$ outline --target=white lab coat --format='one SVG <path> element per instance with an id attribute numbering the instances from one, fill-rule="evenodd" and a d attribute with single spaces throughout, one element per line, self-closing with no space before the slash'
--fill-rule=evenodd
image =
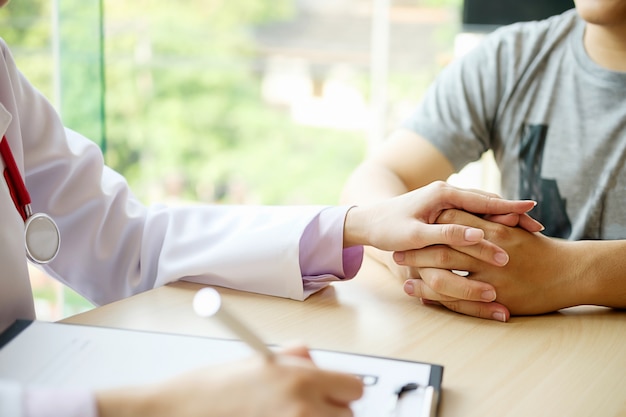
<path id="1" fill-rule="evenodd" d="M 182 279 L 300 300 L 334 280 L 354 277 L 362 258 L 362 247 L 342 249 L 343 223 L 348 207 L 329 208 L 316 206 L 280 207 L 239 206 L 146 207 L 133 197 L 124 179 L 104 165 L 100 150 L 94 143 L 75 132 L 64 128 L 52 106 L 17 70 L 6 44 L 0 38 L 0 134 L 6 137 L 31 196 L 33 212 L 47 213 L 57 222 L 62 237 L 58 257 L 44 267 L 48 274 L 69 286 L 96 304 L 104 304 L 178 279 Z M 17 318 L 34 319 L 35 315 L 28 273 L 24 240 L 24 223 L 11 198 L 6 181 L 0 176 L 0 333 Z M 0 416 L 41 415 L 95 415 L 95 407 L 91 393 L 84 391 L 63 391 L 29 390 L 12 381 L 3 381 L 0 371 Z M 5 162 L 0 159 L 0 171 L 4 172 Z M 306 275 L 301 270 L 301 265 L 306 265 Z"/>
<path id="2" fill-rule="evenodd" d="M 241 206 L 145 207 L 132 196 L 123 177 L 104 166 L 100 149 L 89 140 L 64 127 L 49 103 L 17 70 L 6 44 L 0 40 L 0 133 L 6 136 L 31 196 L 33 212 L 47 213 L 57 222 L 62 237 L 58 257 L 44 268 L 47 272 L 96 304 L 104 304 L 182 278 L 204 283 L 300 300 L 342 273 L 341 242 L 334 241 L 335 249 L 331 261 L 341 266 L 319 274 L 323 283 L 316 282 L 307 293 L 303 288 L 299 249 L 304 230 L 322 213 L 334 210 L 316 206 L 280 207 Z M 17 318 L 34 318 L 23 238 L 24 224 L 9 194 L 6 182 L 2 178 L 0 187 L 0 331 Z M 345 212 L 335 217 L 341 221 Z"/>

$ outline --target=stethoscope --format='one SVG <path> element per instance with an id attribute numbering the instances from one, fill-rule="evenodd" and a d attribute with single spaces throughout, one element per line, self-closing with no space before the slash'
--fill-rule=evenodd
<path id="1" fill-rule="evenodd" d="M 21 176 L 6 137 L 3 136 L 0 142 L 0 152 L 5 164 L 4 177 L 8 185 L 11 196 L 18 211 L 25 223 L 25 232 L 24 230 L 26 253 L 28 258 L 32 261 L 39 264 L 45 264 L 53 260 L 56 256 L 59 250 L 60 244 L 60 235 L 58 227 L 52 218 L 46 214 L 42 213 L 32 213 L 31 205 L 31 199 L 23 179 Z"/>

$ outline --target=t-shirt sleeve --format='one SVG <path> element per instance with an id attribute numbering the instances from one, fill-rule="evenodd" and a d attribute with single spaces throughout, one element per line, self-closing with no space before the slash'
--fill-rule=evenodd
<path id="1" fill-rule="evenodd" d="M 509 77 L 514 76 L 507 67 L 515 65 L 515 53 L 503 39 L 499 30 L 482 40 L 480 44 L 467 54 L 455 60 L 442 70 L 434 82 L 426 92 L 420 104 L 409 118 L 401 126 L 415 132 L 429 141 L 446 156 L 456 169 L 460 170 L 468 163 L 479 159 L 484 152 L 491 148 L 493 125 L 497 119 L 498 109 L 509 83 Z"/>

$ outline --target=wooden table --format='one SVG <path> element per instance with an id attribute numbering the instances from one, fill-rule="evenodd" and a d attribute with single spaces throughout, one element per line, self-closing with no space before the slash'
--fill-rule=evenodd
<path id="1" fill-rule="evenodd" d="M 440 416 L 626 416 L 626 312 L 597 307 L 578 307 L 543 316 L 512 318 L 508 324 L 467 317 L 437 307 L 425 306 L 402 292 L 402 286 L 384 267 L 372 260 L 366 259 L 362 270 L 354 280 L 335 284 L 301 302 L 218 288 L 231 312 L 255 328 L 269 344 L 302 342 L 313 348 L 346 351 L 437 363 L 445 366 Z M 192 298 L 201 285 L 178 282 L 68 318 L 63 322 L 230 338 L 234 337 L 216 321 L 196 318 L 191 306 Z"/>

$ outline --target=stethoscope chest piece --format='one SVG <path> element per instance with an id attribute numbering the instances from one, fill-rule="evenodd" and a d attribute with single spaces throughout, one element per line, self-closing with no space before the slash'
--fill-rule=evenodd
<path id="1" fill-rule="evenodd" d="M 45 264 L 53 260 L 58 253 L 60 245 L 60 233 L 56 224 L 52 218 L 46 214 L 40 213 L 33 214 L 31 207 L 31 199 L 25 184 L 5 136 L 2 136 L 0 143 L 0 155 L 6 166 L 3 174 L 17 210 L 24 221 L 24 232 L 26 252 L 28 259 L 39 264 Z"/>
<path id="2" fill-rule="evenodd" d="M 42 213 L 36 213 L 29 216 L 25 222 L 25 243 L 27 256 L 30 260 L 39 264 L 45 264 L 53 260 L 56 256 L 59 250 L 60 244 L 60 235 L 58 227 L 51 217 Z"/>

